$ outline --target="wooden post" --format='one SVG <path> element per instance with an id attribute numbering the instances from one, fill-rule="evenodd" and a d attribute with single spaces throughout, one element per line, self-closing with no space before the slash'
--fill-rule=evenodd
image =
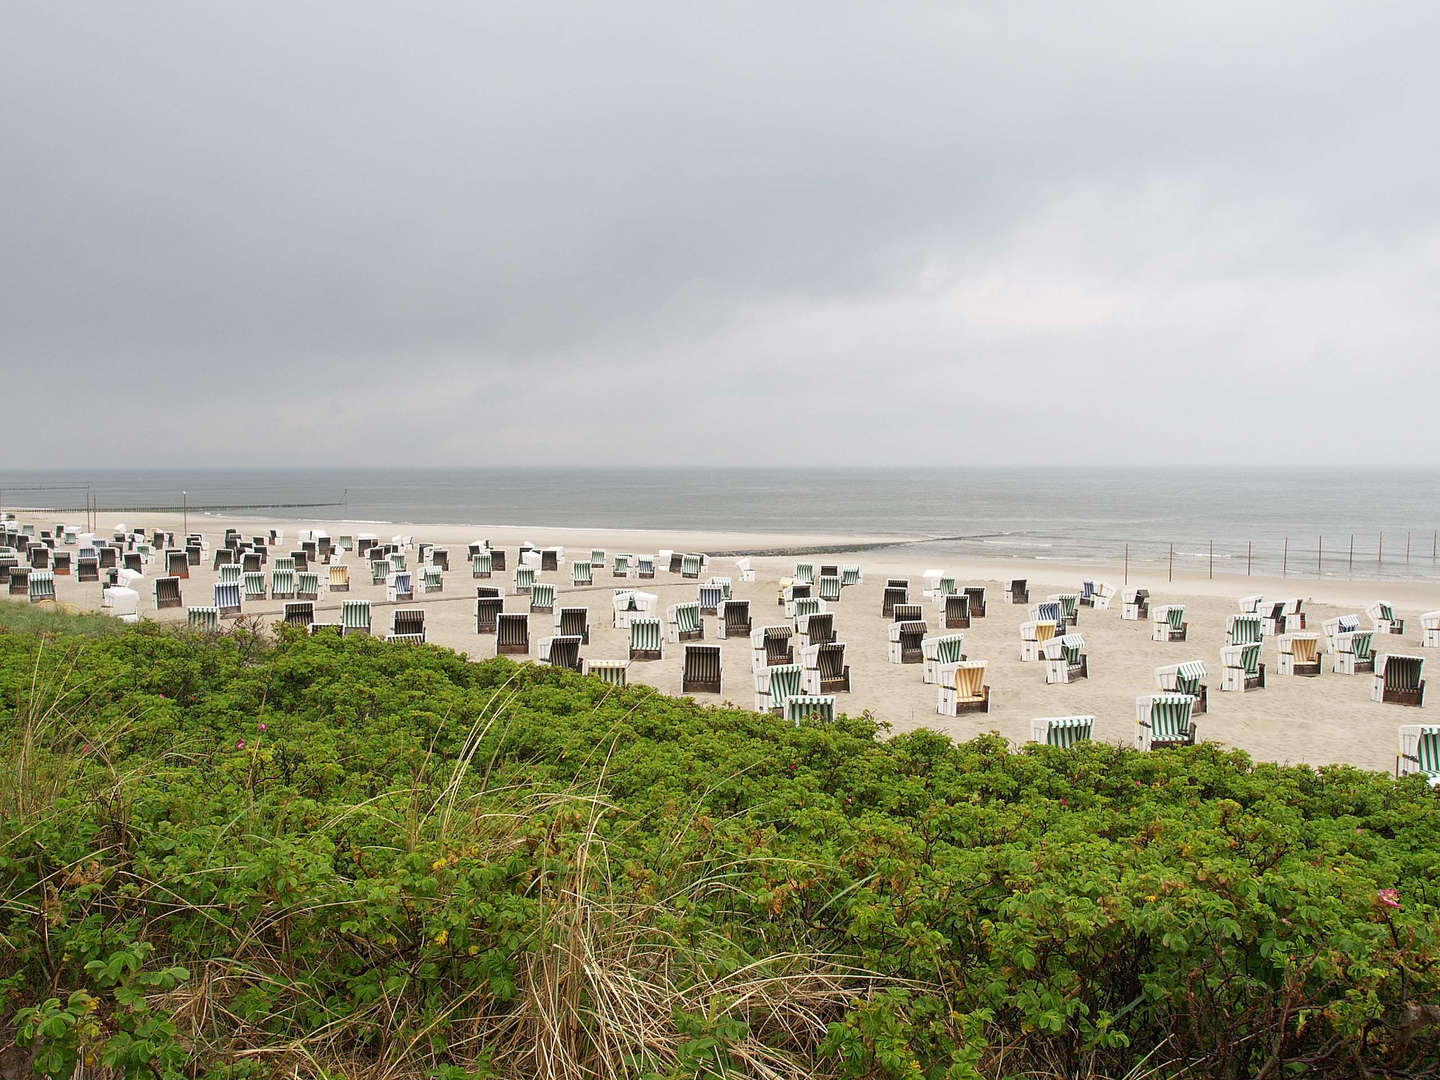
<path id="1" fill-rule="evenodd" d="M 1124 573 L 1123 584 L 1128 587 L 1128 541 L 1124 546 Z"/>
<path id="2" fill-rule="evenodd" d="M 1209 578 L 1213 581 L 1213 540 L 1209 540 Z"/>
<path id="3" fill-rule="evenodd" d="M 1284 539 L 1284 544 L 1282 550 L 1282 577 L 1286 576 L 1288 568 L 1288 535 Z"/>
<path id="4" fill-rule="evenodd" d="M 1406 552 L 1406 563 L 1408 566 L 1410 562 L 1411 544 L 1411 531 L 1407 529 Z"/>
<path id="5" fill-rule="evenodd" d="M 1317 577 L 1323 576 L 1323 569 L 1322 565 L 1323 559 L 1323 535 L 1317 539 Z"/>
<path id="6" fill-rule="evenodd" d="M 1247 577 L 1252 575 L 1251 574 L 1253 551 L 1253 541 L 1247 541 Z"/>
<path id="7" fill-rule="evenodd" d="M 1377 569 L 1383 565 L 1383 531 L 1379 535 L 1379 539 L 1377 549 Z"/>
<path id="8" fill-rule="evenodd" d="M 1354 544 L 1354 534 L 1351 534 L 1349 548 L 1349 559 L 1348 574 L 1353 577 L 1353 566 Z"/>
<path id="9" fill-rule="evenodd" d="M 1173 561 L 1174 551 L 1172 542 L 1169 546 L 1169 563 L 1168 580 L 1173 582 Z"/>

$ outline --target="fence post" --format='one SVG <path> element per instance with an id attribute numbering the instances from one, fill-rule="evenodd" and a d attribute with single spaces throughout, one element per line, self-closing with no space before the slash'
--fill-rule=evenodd
<path id="1" fill-rule="evenodd" d="M 1247 577 L 1251 576 L 1251 572 L 1253 549 L 1253 541 L 1247 541 Z"/>
<path id="2" fill-rule="evenodd" d="M 1411 544 L 1411 531 L 1407 529 L 1406 550 L 1406 563 L 1408 566 L 1410 562 Z"/>
<path id="3" fill-rule="evenodd" d="M 1323 536 L 1317 537 L 1317 577 L 1323 576 L 1322 562 L 1323 558 Z"/>
<path id="4" fill-rule="evenodd" d="M 1174 551 L 1172 542 L 1169 546 L 1169 563 L 1168 580 L 1173 582 L 1173 561 Z"/>
<path id="5" fill-rule="evenodd" d="M 1124 573 L 1123 584 L 1128 587 L 1128 542 L 1124 546 Z"/>
<path id="6" fill-rule="evenodd" d="M 1377 549 L 1377 571 L 1383 564 L 1383 531 L 1379 533 L 1379 537 Z"/>
<path id="7" fill-rule="evenodd" d="M 1209 578 L 1213 581 L 1213 540 L 1209 540 Z"/>
<path id="8" fill-rule="evenodd" d="M 1282 578 L 1287 575 L 1288 567 L 1288 536 L 1285 536 L 1282 551 Z"/>
<path id="9" fill-rule="evenodd" d="M 1354 534 L 1350 534 L 1349 553 L 1349 557 L 1348 576 L 1353 577 L 1353 566 L 1354 544 Z"/>

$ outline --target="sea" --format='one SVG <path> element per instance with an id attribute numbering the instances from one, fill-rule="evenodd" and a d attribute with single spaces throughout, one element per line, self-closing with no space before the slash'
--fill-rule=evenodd
<path id="1" fill-rule="evenodd" d="M 93 503 L 102 526 L 123 514 L 188 510 L 192 515 L 235 513 L 294 520 L 701 530 L 897 537 L 935 558 L 1008 556 L 1016 559 L 1157 567 L 1173 564 L 1176 571 L 1396 580 L 1440 580 L 1440 468 L 1230 468 L 1204 468 L 698 468 L 291 468 L 0 470 L 0 507 L 46 507 L 71 518 Z"/>

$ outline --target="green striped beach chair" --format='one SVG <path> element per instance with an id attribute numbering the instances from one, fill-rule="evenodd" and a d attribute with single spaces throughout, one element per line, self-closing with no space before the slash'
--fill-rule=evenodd
<path id="1" fill-rule="evenodd" d="M 493 557 L 489 551 L 482 551 L 471 556 L 472 579 L 489 579 L 493 572 Z"/>
<path id="2" fill-rule="evenodd" d="M 1404 635 L 1404 620 L 1396 617 L 1392 603 L 1385 601 L 1376 601 L 1368 607 L 1366 612 L 1372 621 L 1372 628 L 1374 633 L 1383 635 L 1388 634 Z"/>
<path id="3" fill-rule="evenodd" d="M 1191 696 L 1183 694 L 1140 695 L 1136 700 L 1137 722 L 1136 747 L 1142 751 L 1161 746 L 1194 745 L 1196 728 L 1192 715 L 1194 700 Z"/>
<path id="4" fill-rule="evenodd" d="M 1204 714 L 1208 708 L 1208 688 L 1203 681 L 1207 673 L 1204 663 L 1195 660 L 1155 668 L 1155 684 L 1157 689 L 1171 693 L 1185 694 L 1194 697 L 1196 701 L 1192 711 L 1192 715 Z"/>
<path id="5" fill-rule="evenodd" d="M 629 576 L 631 555 L 624 553 L 618 553 L 613 556 L 612 567 L 612 576 L 615 577 L 625 578 Z"/>
<path id="6" fill-rule="evenodd" d="M 293 573 L 296 569 L 296 560 L 291 556 L 277 557 L 270 562 L 272 571 L 279 570 Z"/>
<path id="7" fill-rule="evenodd" d="M 1066 623 L 1070 626 L 1077 626 L 1078 616 L 1078 593 L 1061 593 L 1048 596 L 1047 601 L 1059 603 Z"/>
<path id="8" fill-rule="evenodd" d="M 1043 646 L 1045 658 L 1045 675 L 1047 684 L 1066 684 L 1088 676 L 1088 657 L 1083 651 L 1085 638 L 1077 632 L 1051 638 Z"/>
<path id="9" fill-rule="evenodd" d="M 728 600 L 732 598 L 733 582 L 732 578 L 727 576 L 712 576 L 708 583 L 720 587 L 722 591 L 721 600 Z"/>
<path id="10" fill-rule="evenodd" d="M 1153 607 L 1152 620 L 1152 640 L 1160 642 L 1186 641 L 1187 625 L 1184 620 L 1185 605 L 1170 604 Z"/>
<path id="11" fill-rule="evenodd" d="M 217 581 L 221 584 L 232 584 L 239 585 L 241 581 L 241 566 L 237 563 L 222 564 L 218 570 L 218 576 Z"/>
<path id="12" fill-rule="evenodd" d="M 607 660 L 589 660 L 583 661 L 584 673 L 597 678 L 604 682 L 620 688 L 625 688 L 629 661 L 625 660 L 605 659 Z"/>
<path id="13" fill-rule="evenodd" d="M 589 562 L 593 569 L 603 569 L 606 564 L 606 552 L 602 549 L 592 549 L 590 553 L 590 558 Z"/>
<path id="14" fill-rule="evenodd" d="M 663 659 L 663 628 L 660 618 L 643 617 L 630 620 L 630 633 L 629 659 L 633 661 L 657 661 Z"/>
<path id="15" fill-rule="evenodd" d="M 820 599 L 830 603 L 838 602 L 841 598 L 841 580 L 839 576 L 833 575 L 823 575 L 818 579 L 817 590 Z"/>
<path id="16" fill-rule="evenodd" d="M 814 564 L 810 563 L 797 563 L 792 577 L 792 581 L 797 584 L 803 584 L 810 585 L 815 583 L 815 575 Z"/>
<path id="17" fill-rule="evenodd" d="M 965 659 L 963 650 L 964 634 L 948 634 L 923 638 L 921 644 L 923 661 L 922 672 L 922 680 L 924 684 L 937 685 L 942 681 L 942 670 Z"/>
<path id="18" fill-rule="evenodd" d="M 265 600 L 267 595 L 265 573 L 258 571 L 242 573 L 242 587 L 244 600 L 252 602 Z"/>
<path id="19" fill-rule="evenodd" d="M 669 606 L 667 610 L 668 640 L 673 643 L 702 640 L 704 636 L 701 606 L 699 602 L 688 602 Z"/>
<path id="20" fill-rule="evenodd" d="M 395 572 L 404 571 L 406 567 L 406 557 L 404 551 L 396 551 L 390 553 L 388 560 L 391 572 Z"/>
<path id="21" fill-rule="evenodd" d="M 588 586 L 592 584 L 593 568 L 591 562 L 580 560 L 572 563 L 572 586 Z"/>
<path id="22" fill-rule="evenodd" d="M 282 620 L 285 624 L 307 629 L 314 623 L 314 601 L 289 601 L 284 604 Z"/>
<path id="23" fill-rule="evenodd" d="M 319 576 L 317 571 L 298 571 L 295 576 L 295 584 L 296 598 L 304 600 L 319 600 Z"/>
<path id="24" fill-rule="evenodd" d="M 804 722 L 833 723 L 836 715 L 836 698 L 832 695 L 797 694 L 785 698 L 783 707 L 785 719 L 798 727 Z"/>
<path id="25" fill-rule="evenodd" d="M 770 666 L 763 665 L 753 673 L 756 693 L 755 708 L 757 712 L 771 712 L 777 715 L 783 715 L 784 702 L 789 697 L 800 694 L 803 677 L 803 667 L 799 664 L 782 664 Z"/>
<path id="26" fill-rule="evenodd" d="M 357 633 L 368 635 L 371 633 L 371 601 L 364 599 L 343 599 L 341 606 L 341 629 L 342 635 Z"/>
<path id="27" fill-rule="evenodd" d="M 1260 660 L 1261 644 L 1257 642 L 1239 645 L 1228 645 L 1219 650 L 1223 667 L 1221 690 L 1225 692 L 1242 692 L 1265 687 L 1265 666 Z"/>
<path id="28" fill-rule="evenodd" d="M 216 582 L 212 588 L 213 605 L 222 617 L 234 616 L 240 614 L 242 601 L 241 586 L 238 582 Z"/>
<path id="29" fill-rule="evenodd" d="M 154 593 L 156 610 L 183 607 L 179 578 L 172 576 L 165 576 L 154 579 Z"/>
<path id="30" fill-rule="evenodd" d="M 794 600 L 790 605 L 794 628 L 798 631 L 800 626 L 800 621 L 813 615 L 824 613 L 825 609 L 822 601 L 817 597 L 802 597 Z"/>
<path id="31" fill-rule="evenodd" d="M 682 577 L 695 579 L 699 577 L 702 569 L 702 556 L 698 554 L 684 554 L 681 559 L 681 567 L 680 572 Z"/>
<path id="32" fill-rule="evenodd" d="M 1372 700 L 1416 707 L 1423 705 L 1425 683 L 1422 677 L 1424 662 L 1422 657 L 1410 655 L 1391 654 L 1381 656 L 1376 660 L 1374 680 L 1372 684 Z"/>
<path id="33" fill-rule="evenodd" d="M 443 573 L 441 567 L 434 565 L 425 565 L 420 568 L 420 584 L 422 594 L 437 593 L 443 591 Z"/>
<path id="34" fill-rule="evenodd" d="M 1095 719 L 1094 715 L 1075 715 L 1070 716 L 1035 718 L 1031 720 L 1031 742 L 1062 748 L 1069 748 L 1092 739 Z"/>
<path id="35" fill-rule="evenodd" d="M 206 632 L 218 632 L 220 615 L 218 607 L 191 606 L 186 608 L 186 624 L 188 629 Z"/>
<path id="36" fill-rule="evenodd" d="M 1333 669 L 1336 673 L 1352 675 L 1364 672 L 1374 673 L 1375 659 L 1372 649 L 1372 631 L 1355 631 L 1338 633 L 1335 638 Z"/>
<path id="37" fill-rule="evenodd" d="M 391 571 L 389 560 L 372 560 L 370 563 L 372 585 L 377 585 L 384 584 L 387 580 Z"/>
<path id="38" fill-rule="evenodd" d="M 516 567 L 514 573 L 514 586 L 517 594 L 528 594 L 534 587 L 537 577 L 537 571 L 535 567 L 521 564 Z"/>
<path id="39" fill-rule="evenodd" d="M 552 583 L 536 582 L 530 590 L 530 611 L 541 613 L 553 613 L 556 599 L 556 586 Z"/>
<path id="40" fill-rule="evenodd" d="M 278 600 L 285 599 L 294 599 L 296 594 L 296 572 L 292 569 L 282 569 L 278 565 L 272 568 L 271 575 L 270 591 L 272 599 Z M 277 563 L 292 560 L 276 560 Z"/>
<path id="41" fill-rule="evenodd" d="M 1399 728 L 1399 751 L 1397 756 L 1396 777 L 1414 774 L 1422 775 L 1432 787 L 1440 787 L 1440 726 L 1430 725 L 1404 725 Z"/>
<path id="42" fill-rule="evenodd" d="M 1240 614 L 1229 616 L 1227 622 L 1227 644 L 1234 645 L 1260 644 L 1263 640 L 1262 617 L 1256 614 Z"/>
<path id="43" fill-rule="evenodd" d="M 840 579 L 842 587 L 855 586 L 862 583 L 862 572 L 858 564 L 846 564 L 841 567 Z"/>
<path id="44" fill-rule="evenodd" d="M 28 582 L 28 599 L 31 604 L 36 604 L 47 601 L 54 602 L 56 598 L 54 572 L 50 570 L 37 570 L 30 571 Z"/>

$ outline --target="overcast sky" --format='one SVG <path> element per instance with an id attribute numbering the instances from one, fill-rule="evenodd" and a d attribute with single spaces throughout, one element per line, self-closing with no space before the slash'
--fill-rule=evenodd
<path id="1" fill-rule="evenodd" d="M 1440 454 L 1440 280 L 1439 3 L 1227 3 L 604 3 L 62 3 L 16 0 L 0 35 L 0 348 L 5 456 L 9 465 L 320 463 L 408 464 L 1435 462 Z"/>

